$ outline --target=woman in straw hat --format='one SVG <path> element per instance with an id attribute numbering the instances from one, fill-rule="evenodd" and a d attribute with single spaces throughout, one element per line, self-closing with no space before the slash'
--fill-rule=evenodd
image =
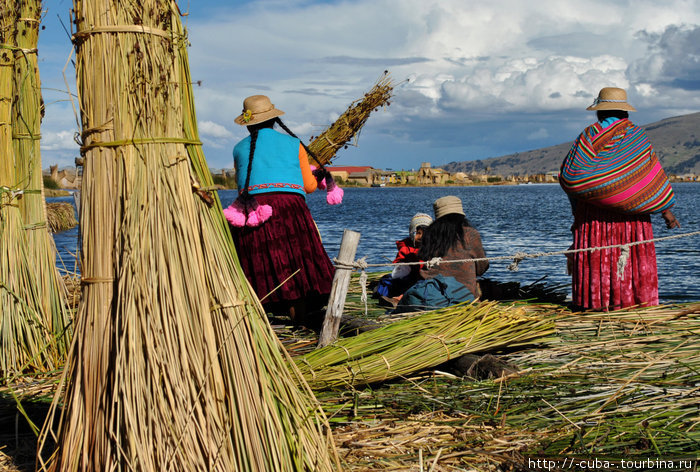
<path id="1" fill-rule="evenodd" d="M 459 262 L 441 262 L 436 265 L 429 264 L 419 270 L 420 279 L 405 293 L 397 307 L 397 312 L 422 310 L 439 307 L 443 307 L 478 298 L 481 294 L 477 280 L 489 267 L 488 260 L 472 261 L 464 261 L 468 259 L 481 259 L 486 257 L 479 232 L 467 221 L 461 200 L 455 196 L 447 196 L 437 199 L 433 204 L 435 220 L 424 232 L 418 256 L 421 260 L 430 261 L 439 258 L 443 261 L 461 261 Z"/>
<path id="2" fill-rule="evenodd" d="M 613 87 L 602 88 L 592 105 L 586 108 L 597 112 L 597 122 L 587 127 L 579 136 L 561 166 L 560 183 L 569 196 L 574 217 L 572 249 L 585 249 L 604 246 L 621 246 L 608 249 L 577 252 L 570 258 L 573 304 L 584 309 L 614 309 L 637 305 L 658 305 L 658 278 L 654 243 L 626 245 L 653 238 L 650 214 L 660 212 L 668 228 L 681 227 L 670 209 L 675 204 L 675 196 L 669 182 L 644 131 L 630 122 L 628 112 L 637 110 L 628 103 L 625 90 Z"/>
<path id="3" fill-rule="evenodd" d="M 242 113 L 233 121 L 248 128 L 250 135 L 239 142 L 233 151 L 239 197 L 224 213 L 231 224 L 234 241 L 244 273 L 268 312 L 289 314 L 295 322 L 316 327 L 320 323 L 321 309 L 327 300 L 331 287 L 334 268 L 322 244 L 319 233 L 306 204 L 305 195 L 316 190 L 318 183 L 309 165 L 305 145 L 278 119 L 284 112 L 274 107 L 269 98 L 263 95 L 254 95 L 244 100 Z M 274 130 L 274 124 L 280 125 L 287 134 Z"/>

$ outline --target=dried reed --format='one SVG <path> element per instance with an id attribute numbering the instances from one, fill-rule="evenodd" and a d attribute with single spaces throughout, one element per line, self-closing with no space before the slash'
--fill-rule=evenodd
<path id="1" fill-rule="evenodd" d="M 72 345 L 63 379 L 41 436 L 41 449 L 46 452 L 52 439 L 59 445 L 48 462 L 38 459 L 41 470 L 249 470 L 254 471 L 331 470 L 338 464 L 324 416 L 307 387 L 300 390 L 286 365 L 258 303 L 241 272 L 218 200 L 209 194 L 207 168 L 198 142 L 185 48 L 187 40 L 182 29 L 176 2 L 163 0 L 75 0 L 77 80 L 82 112 L 84 165 L 80 220 L 82 233 L 82 298 L 76 321 L 76 341 Z M 57 414 L 61 418 L 56 432 L 52 425 Z"/>
<path id="2" fill-rule="evenodd" d="M 520 346 L 538 341 L 554 332 L 554 324 L 540 316 L 525 313 L 523 309 L 516 306 L 501 306 L 494 302 L 482 303 L 475 302 L 424 313 L 345 339 L 295 359 L 296 363 L 311 386 L 316 389 L 363 385 L 405 376 L 440 364 L 464 354 Z"/>
<path id="3" fill-rule="evenodd" d="M 49 291 L 57 267 L 39 255 L 49 256 L 48 251 L 42 251 L 47 240 L 36 237 L 41 232 L 33 232 L 32 213 L 25 204 L 32 197 L 27 194 L 27 174 L 22 171 L 22 164 L 38 157 L 26 152 L 23 146 L 13 146 L 13 140 L 17 144 L 17 135 L 26 130 L 25 114 L 17 112 L 25 103 L 23 93 L 34 93 L 33 89 L 26 89 L 17 82 L 17 72 L 25 68 L 25 53 L 17 42 L 20 37 L 23 45 L 30 17 L 19 19 L 27 11 L 15 2 L 1 0 L 0 6 L 0 157 L 0 267 L 0 377 L 4 382 L 13 376 L 29 371 L 51 370 L 60 364 L 65 311 L 57 287 Z M 33 116 L 39 116 L 38 105 Z M 18 96 L 20 104 L 13 98 Z"/>
<path id="4" fill-rule="evenodd" d="M 494 464 L 505 464 L 504 470 L 515 464 L 518 470 L 528 464 L 524 457 L 563 455 L 587 458 L 679 457 L 693 455 L 700 447 L 698 407 L 700 374 L 700 337 L 700 304 L 633 309 L 608 313 L 573 313 L 547 305 L 523 305 L 524 310 L 550 317 L 557 325 L 557 338 L 545 347 L 533 347 L 510 353 L 504 357 L 522 368 L 518 375 L 492 380 L 478 381 L 431 373 L 399 383 L 387 383 L 372 389 L 318 393 L 333 423 L 343 457 L 349 458 L 348 470 L 407 470 L 418 463 L 421 449 L 434 456 L 438 447 L 443 449 L 438 466 L 492 471 Z M 444 439 L 435 443 L 438 434 Z"/>
<path id="5" fill-rule="evenodd" d="M 54 202 L 46 204 L 47 222 L 49 228 L 52 233 L 55 233 L 67 230 L 75 227 L 78 223 L 75 217 L 75 210 L 72 204 L 65 202 Z"/>
<path id="6" fill-rule="evenodd" d="M 312 139 L 308 147 L 316 156 L 321 163 L 325 165 L 330 163 L 339 149 L 345 147 L 353 139 L 357 140 L 359 133 L 372 112 L 383 106 L 389 106 L 394 86 L 389 74 L 386 70 L 372 88 L 363 98 L 353 102 L 343 114 L 331 125 L 320 133 L 318 137 Z M 310 163 L 316 164 L 315 160 L 309 155 Z"/>

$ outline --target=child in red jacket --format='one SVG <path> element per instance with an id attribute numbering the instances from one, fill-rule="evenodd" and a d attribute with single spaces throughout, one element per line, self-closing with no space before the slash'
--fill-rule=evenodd
<path id="1" fill-rule="evenodd" d="M 399 265 L 395 266 L 391 274 L 383 277 L 380 281 L 376 289 L 375 294 L 379 298 L 381 304 L 388 304 L 395 305 L 398 301 L 403 293 L 419 279 L 419 272 L 421 265 L 416 264 L 414 265 Z M 422 213 L 417 213 L 411 220 L 409 226 L 409 236 L 396 242 L 398 252 L 393 262 L 396 263 L 402 263 L 421 262 L 418 256 L 422 237 L 424 230 L 432 223 L 432 219 L 429 215 Z"/>

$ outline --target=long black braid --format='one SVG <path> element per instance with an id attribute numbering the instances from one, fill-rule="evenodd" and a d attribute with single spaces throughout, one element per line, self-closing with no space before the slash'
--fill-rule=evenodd
<path id="1" fill-rule="evenodd" d="M 244 189 L 242 190 L 241 195 L 244 200 L 248 198 L 248 188 L 249 188 L 255 150 L 259 131 L 264 128 L 272 128 L 274 123 L 269 120 L 258 124 L 247 126 L 251 136 L 251 139 L 247 171 Z"/>

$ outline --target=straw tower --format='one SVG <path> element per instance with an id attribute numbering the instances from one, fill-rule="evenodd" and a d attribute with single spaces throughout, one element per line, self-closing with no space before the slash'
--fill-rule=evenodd
<path id="1" fill-rule="evenodd" d="M 216 195 L 207 193 L 211 179 L 198 142 L 183 32 L 176 3 L 165 0 L 75 0 L 74 7 L 76 17 L 77 79 L 82 114 L 84 165 L 81 212 L 83 292 L 76 323 L 76 333 L 62 382 L 40 440 L 44 453 L 54 439 L 59 447 L 48 463 L 39 458 L 40 470 L 231 470 L 254 471 L 331 470 L 338 465 L 325 419 L 308 387 L 295 388 L 298 371 L 289 372 L 257 300 L 248 288 L 232 249 L 232 243 Z M 51 426 L 55 415 L 61 415 L 57 431 Z"/>
<path id="2" fill-rule="evenodd" d="M 32 253 L 38 248 L 29 244 L 29 233 L 24 231 L 24 222 L 20 208 L 25 197 L 21 193 L 26 190 L 21 174 L 15 171 L 15 152 L 13 148 L 13 136 L 17 128 L 13 111 L 13 98 L 19 93 L 13 88 L 15 65 L 22 60 L 23 51 L 16 46 L 18 12 L 16 2 L 1 0 L 0 5 L 0 306 L 0 377 L 6 382 L 10 377 L 29 371 L 50 370 L 57 366 L 60 360 L 49 328 L 51 315 L 42 302 L 41 283 L 46 276 L 41 270 L 46 266 L 37 266 Z"/>

